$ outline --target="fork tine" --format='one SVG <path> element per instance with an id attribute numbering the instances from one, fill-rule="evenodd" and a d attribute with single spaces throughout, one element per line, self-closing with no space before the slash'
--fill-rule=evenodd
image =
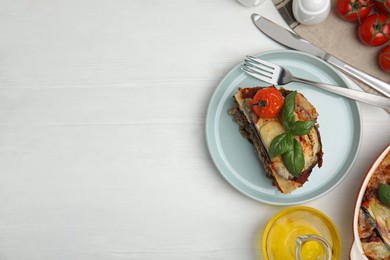
<path id="1" fill-rule="evenodd" d="M 256 67 L 251 64 L 244 62 L 242 65 L 246 70 L 247 71 L 258 74 L 267 78 L 272 79 L 273 77 L 273 73 L 271 72 L 265 71 Z"/>
<path id="2" fill-rule="evenodd" d="M 246 58 L 259 64 L 263 64 L 261 65 L 268 67 L 273 70 L 279 67 L 279 66 L 270 62 L 263 60 L 259 58 L 254 57 L 249 55 L 247 55 Z"/>
<path id="3" fill-rule="evenodd" d="M 243 70 L 252 76 L 257 78 L 265 82 L 272 84 L 279 84 L 280 82 L 279 78 L 281 74 L 282 70 L 283 69 L 279 66 L 255 57 L 247 55 L 244 64 L 243 64 L 245 69 Z"/>
<path id="4" fill-rule="evenodd" d="M 252 59 L 253 58 L 247 58 L 246 60 L 245 58 L 245 62 L 253 67 L 254 67 L 263 71 L 270 72 L 268 73 L 272 73 L 274 72 L 274 68 L 270 66 L 260 62 Z"/>
<path id="5" fill-rule="evenodd" d="M 275 84 L 270 76 L 267 76 L 260 72 L 260 75 L 258 71 L 254 69 L 249 67 L 245 64 L 243 64 L 243 66 L 241 68 L 244 72 L 262 81 L 271 84 Z"/>

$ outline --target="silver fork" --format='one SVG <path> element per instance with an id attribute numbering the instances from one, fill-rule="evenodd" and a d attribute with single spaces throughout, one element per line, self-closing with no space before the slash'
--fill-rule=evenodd
<path id="1" fill-rule="evenodd" d="M 320 88 L 346 97 L 372 105 L 387 109 L 390 109 L 390 98 L 388 98 L 364 92 L 341 87 L 324 83 L 318 82 L 313 81 L 293 76 L 291 72 L 284 68 L 278 65 L 265 61 L 261 59 L 250 56 L 246 56 L 245 61 L 241 67 L 243 71 L 254 77 L 270 84 L 277 85 L 283 85 L 287 84 L 291 82 L 297 82 L 306 84 Z"/>

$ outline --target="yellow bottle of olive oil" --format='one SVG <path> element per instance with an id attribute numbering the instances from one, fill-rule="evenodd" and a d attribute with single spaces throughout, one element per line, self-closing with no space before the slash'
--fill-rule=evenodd
<path id="1" fill-rule="evenodd" d="M 280 212 L 270 220 L 263 234 L 263 239 L 262 243 L 263 253 L 266 260 L 326 260 L 331 259 L 338 260 L 340 256 L 341 244 L 338 232 L 333 222 L 328 217 L 318 210 L 308 207 L 299 206 L 288 208 Z"/>

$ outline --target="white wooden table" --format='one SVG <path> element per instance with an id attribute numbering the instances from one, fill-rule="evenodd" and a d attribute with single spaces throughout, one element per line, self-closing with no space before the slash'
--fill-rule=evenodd
<path id="1" fill-rule="evenodd" d="M 67 259 L 93 260 L 110 259 L 165 259 L 169 260 L 196 259 L 255 259 L 261 248 L 254 240 L 270 218 L 285 207 L 267 205 L 248 198 L 234 189 L 221 177 L 210 158 L 205 141 L 205 114 L 211 95 L 224 75 L 246 55 L 284 48 L 258 32 L 249 17 L 254 11 L 285 26 L 283 21 L 269 0 L 260 7 L 247 8 L 232 0 L 170 0 L 166 1 L 130 0 L 42 0 L 38 1 L 16 0 L 2 0 L 0 14 L 0 259 L 56 260 Z M 305 205 L 320 209 L 336 223 L 342 239 L 342 259 L 347 259 L 352 241 L 352 215 L 356 194 L 362 178 L 376 156 L 390 141 L 390 117 L 384 110 L 362 104 L 363 138 L 357 161 L 347 178 L 330 193 Z"/>

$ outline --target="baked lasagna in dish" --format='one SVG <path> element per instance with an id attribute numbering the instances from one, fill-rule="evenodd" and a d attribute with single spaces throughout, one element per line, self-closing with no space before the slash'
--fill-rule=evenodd
<path id="1" fill-rule="evenodd" d="M 273 184 L 283 193 L 287 194 L 302 186 L 308 179 L 312 171 L 315 166 L 321 167 L 323 154 L 319 126 L 317 122 L 318 114 L 314 106 L 301 94 L 296 91 L 290 91 L 282 88 L 278 89 L 272 85 L 267 87 L 240 88 L 234 96 L 234 104 L 229 112 L 232 116 L 234 121 L 238 124 L 241 133 L 254 147 L 259 159 L 265 170 L 267 176 L 273 180 Z"/>
<path id="2" fill-rule="evenodd" d="M 378 259 L 390 259 L 390 151 L 384 158 L 371 176 L 363 196 L 358 218 L 358 232 L 363 250 L 366 257 L 371 260 Z"/>

